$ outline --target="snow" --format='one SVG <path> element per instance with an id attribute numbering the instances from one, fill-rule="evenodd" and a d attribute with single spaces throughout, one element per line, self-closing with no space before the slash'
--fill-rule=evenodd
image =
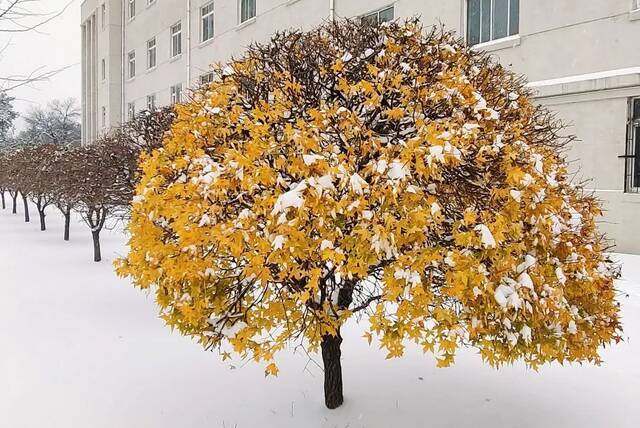
<path id="1" fill-rule="evenodd" d="M 334 247 L 333 243 L 331 241 L 327 240 L 323 240 L 320 245 L 320 250 L 322 251 L 326 249 L 333 249 Z"/>
<path id="2" fill-rule="evenodd" d="M 389 170 L 387 173 L 388 178 L 392 180 L 402 180 L 411 174 L 410 173 L 409 169 L 405 163 L 399 160 L 393 160 L 389 166 Z"/>
<path id="3" fill-rule="evenodd" d="M 324 157 L 320 155 L 314 154 L 306 154 L 304 155 L 303 156 L 303 161 L 305 165 L 310 166 L 316 163 L 316 162 L 324 159 Z"/>
<path id="4" fill-rule="evenodd" d="M 624 68 L 592 73 L 582 74 L 558 78 L 531 82 L 526 85 L 530 87 L 535 88 L 547 86 L 581 82 L 592 80 L 640 74 L 640 67 L 631 67 L 627 68 Z"/>
<path id="5" fill-rule="evenodd" d="M 279 196 L 276 202 L 271 214 L 275 216 L 276 215 L 286 211 L 289 208 L 299 208 L 304 204 L 304 199 L 301 194 L 306 188 L 306 184 L 304 180 L 294 186 L 292 186 L 292 190 L 286 192 Z"/>
<path id="6" fill-rule="evenodd" d="M 496 248 L 496 242 L 491 232 L 487 226 L 483 224 L 480 224 L 475 227 L 475 231 L 480 234 L 481 240 L 483 247 L 488 248 Z"/>
<path id="7" fill-rule="evenodd" d="M 272 248 L 275 250 L 279 250 L 283 248 L 283 246 L 286 241 L 286 237 L 285 237 L 282 235 L 277 235 L 273 240 L 272 244 Z"/>
<path id="8" fill-rule="evenodd" d="M 361 195 L 364 193 L 364 188 L 368 187 L 367 183 L 359 174 L 355 173 L 350 177 L 349 183 L 351 188 L 354 193 Z"/>
<path id="9" fill-rule="evenodd" d="M 350 323 L 343 330 L 343 357 L 345 404 L 333 412 L 323 407 L 321 370 L 302 351 L 278 353 L 276 360 L 281 371 L 278 378 L 264 377 L 264 365 L 234 359 L 223 362 L 217 354 L 203 351 L 199 345 L 164 326 L 158 317 L 152 294 L 138 290 L 113 274 L 112 259 L 126 253 L 124 236 L 116 230 L 103 232 L 103 263 L 92 263 L 90 232 L 75 218 L 70 242 L 62 241 L 62 219 L 54 210 L 48 211 L 49 231 L 40 233 L 37 222 L 25 224 L 19 215 L 0 210 L 0 415 L 1 428 L 95 428 L 182 427 L 199 428 L 308 427 L 312 428 L 463 427 L 561 427 L 565 428 L 636 427 L 640 416 L 640 364 L 640 256 L 616 255 L 624 263 L 619 287 L 626 341 L 601 351 L 605 362 L 600 368 L 590 365 L 543 366 L 537 373 L 520 363 L 495 370 L 482 363 L 475 350 L 461 350 L 452 369 L 437 369 L 433 357 L 409 346 L 404 358 L 387 360 L 374 341 L 369 347 L 360 327 Z M 512 333 L 518 340 L 530 340 L 531 330 L 524 325 Z"/>

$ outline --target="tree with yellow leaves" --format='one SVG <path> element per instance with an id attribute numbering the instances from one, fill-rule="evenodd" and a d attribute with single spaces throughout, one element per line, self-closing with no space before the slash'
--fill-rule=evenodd
<path id="1" fill-rule="evenodd" d="M 304 33 L 295 31 L 276 34 L 269 44 L 252 46 L 243 57 L 216 69 L 216 80 L 177 109 L 178 116 L 162 148 L 142 157 L 143 176 L 133 203 L 129 257 L 118 262 L 118 271 L 143 289 L 154 288 L 164 321 L 171 327 L 197 339 L 207 348 L 214 347 L 265 363 L 269 374 L 277 374 L 274 356 L 294 341 L 303 342 L 313 351 L 321 350 L 325 371 L 325 403 L 334 409 L 343 402 L 340 356 L 341 328 L 347 320 L 368 315 L 365 338 L 377 337 L 389 358 L 400 357 L 410 341 L 435 355 L 440 367 L 451 365 L 458 347 L 473 346 L 493 367 L 523 359 L 530 368 L 552 361 L 600 362 L 597 349 L 621 337 L 611 264 L 604 255 L 607 246 L 594 221 L 601 211 L 597 201 L 572 182 L 560 149 L 571 140 L 560 136 L 560 127 L 546 110 L 533 104 L 523 80 L 442 30 L 425 31 L 417 21 L 378 25 L 344 20 Z"/>

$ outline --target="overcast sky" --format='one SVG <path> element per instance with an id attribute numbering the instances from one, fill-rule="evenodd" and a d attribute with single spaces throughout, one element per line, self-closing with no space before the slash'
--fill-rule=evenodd
<path id="1" fill-rule="evenodd" d="M 0 33 L 0 42 L 2 46 L 10 43 L 0 58 L 0 73 L 5 76 L 10 75 L 26 75 L 39 68 L 50 70 L 58 69 L 68 66 L 72 67 L 52 77 L 49 81 L 37 83 L 14 90 L 11 95 L 17 98 L 16 103 L 16 110 L 22 113 L 34 105 L 44 105 L 52 99 L 72 97 L 79 99 L 81 89 L 80 58 L 80 5 L 83 0 L 41 0 L 32 2 L 30 7 L 37 12 L 44 13 L 62 10 L 67 4 L 71 3 L 63 14 L 35 31 L 31 31 L 27 33 L 16 33 L 9 35 Z"/>

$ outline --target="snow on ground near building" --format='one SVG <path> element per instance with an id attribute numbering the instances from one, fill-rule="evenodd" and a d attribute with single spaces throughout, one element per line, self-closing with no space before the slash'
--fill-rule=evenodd
<path id="1" fill-rule="evenodd" d="M 621 256 L 624 278 L 619 282 L 626 342 L 604 351 L 604 366 L 546 366 L 537 373 L 519 365 L 496 370 L 484 365 L 473 350 L 462 351 L 454 368 L 436 369 L 432 357 L 410 348 L 405 358 L 387 361 L 376 347 L 367 345 L 356 325 L 346 328 L 343 357 L 346 402 L 342 408 L 331 412 L 323 407 L 321 370 L 302 353 L 282 353 L 277 360 L 281 371 L 279 378 L 264 378 L 263 365 L 222 362 L 217 354 L 204 352 L 199 346 L 165 327 L 157 315 L 153 298 L 112 274 L 112 259 L 125 253 L 124 238 L 120 232 L 105 232 L 103 245 L 104 263 L 92 263 L 90 233 L 82 223 L 72 225 L 72 242 L 62 242 L 61 220 L 52 210 L 48 219 L 51 224 L 50 231 L 40 232 L 36 221 L 25 225 L 20 215 L 13 216 L 7 211 L 0 211 L 0 427 L 86 428 L 167 427 L 283 428 L 292 427 L 371 427 L 637 427 L 640 421 L 640 256 Z"/>

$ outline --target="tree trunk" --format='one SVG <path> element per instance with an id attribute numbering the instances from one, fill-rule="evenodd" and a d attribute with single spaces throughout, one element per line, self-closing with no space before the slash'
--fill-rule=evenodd
<path id="1" fill-rule="evenodd" d="M 45 213 L 44 209 L 38 209 L 40 221 L 40 229 L 41 231 L 45 231 L 46 230 Z"/>
<path id="2" fill-rule="evenodd" d="M 22 195 L 23 202 L 24 208 L 24 221 L 26 222 L 30 222 L 30 219 L 29 210 L 27 197 L 23 194 Z"/>
<path id="3" fill-rule="evenodd" d="M 340 348 L 342 340 L 339 331 L 336 336 L 327 335 L 323 337 L 321 344 L 322 355 L 324 367 L 324 383 L 325 403 L 327 408 L 334 409 L 340 406 L 344 402 L 343 393 L 342 373 L 341 364 L 341 352 Z"/>
<path id="4" fill-rule="evenodd" d="M 101 260 L 101 255 L 100 240 L 99 235 L 100 237 L 100 230 L 92 230 L 93 245 L 94 251 L 94 262 L 100 262 Z"/>
<path id="5" fill-rule="evenodd" d="M 3 190 L 2 192 L 0 192 L 1 196 L 2 210 L 6 209 L 5 194 Z"/>
<path id="6" fill-rule="evenodd" d="M 11 195 L 13 204 L 12 209 L 12 214 L 16 214 L 17 212 L 17 193 Z"/>
<path id="7" fill-rule="evenodd" d="M 64 239 L 65 241 L 69 241 L 70 237 L 70 209 L 68 206 L 64 212 L 63 212 L 65 220 L 64 225 Z"/>

